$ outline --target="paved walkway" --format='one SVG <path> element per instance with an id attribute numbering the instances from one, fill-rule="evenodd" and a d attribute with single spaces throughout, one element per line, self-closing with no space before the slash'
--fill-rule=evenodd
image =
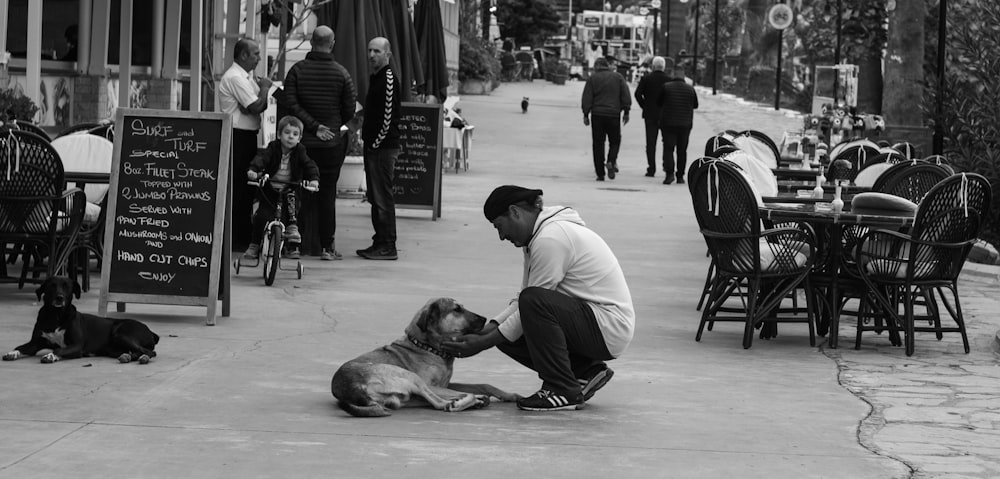
<path id="1" fill-rule="evenodd" d="M 720 324 L 700 342 L 693 341 L 699 315 L 694 309 L 708 263 L 684 185 L 661 185 L 662 176 L 646 179 L 642 124 L 637 110 L 626 130 L 618 180 L 593 182 L 589 138 L 578 107 L 581 82 L 560 86 L 539 82 L 505 85 L 491 96 L 462 98 L 461 108 L 477 129 L 470 171 L 444 175 L 443 217 L 432 222 L 428 211 L 406 210 L 399 213 L 400 261 L 367 263 L 352 252 L 369 244 L 368 205 L 355 199 L 339 200 L 337 245 L 346 260 L 332 263 L 306 257 L 304 279 L 280 275 L 274 287 L 265 287 L 257 270 L 245 269 L 234 279 L 233 314 L 213 327 L 204 326 L 201 307 L 129 305 L 129 315 L 145 321 L 162 337 L 158 356 L 149 366 L 121 365 L 112 359 L 90 358 L 43 366 L 33 359 L 1 363 L 0 426 L 6 440 L 0 446 L 0 477 L 279 477 L 522 477 L 817 478 L 998 477 L 1000 466 L 998 359 L 991 347 L 998 327 L 995 270 L 964 276 L 961 286 L 973 347 L 965 356 L 953 334 L 938 342 L 931 335 L 919 337 L 911 359 L 880 336 L 865 337 L 861 350 L 809 347 L 805 327 L 783 326 L 780 337 L 741 349 L 742 326 Z M 385 419 L 354 419 L 337 409 L 329 392 L 330 377 L 340 363 L 401 336 L 413 313 L 431 296 L 453 296 L 481 314 L 495 314 L 517 290 L 521 271 L 519 251 L 498 239 L 481 214 L 482 201 L 494 186 L 506 183 L 543 188 L 547 204 L 571 204 L 613 247 L 629 280 L 639 318 L 636 338 L 623 357 L 611 363 L 616 377 L 580 412 L 527 414 L 506 403 L 454 415 L 421 408 L 402 410 Z M 776 137 L 801 120 L 761 107 L 704 95 L 690 149 L 694 157 L 709 134 L 722 130 L 753 127 Z M 538 388 L 539 379 L 495 350 L 457 362 L 455 381 L 490 383 L 526 395 Z M 0 348 L 10 349 L 29 337 L 37 305 L 32 291 L 0 284 Z M 77 301 L 83 311 L 97 311 L 97 288 Z M 521 96 L 532 98 L 528 114 L 520 113 Z"/>

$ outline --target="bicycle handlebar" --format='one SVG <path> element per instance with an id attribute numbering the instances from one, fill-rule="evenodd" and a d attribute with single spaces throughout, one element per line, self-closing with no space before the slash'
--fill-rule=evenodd
<path id="1" fill-rule="evenodd" d="M 274 179 L 271 179 L 268 174 L 259 175 L 257 180 L 247 180 L 247 184 L 255 186 L 262 187 L 265 183 L 269 182 L 281 185 L 294 186 L 299 186 L 309 191 L 316 192 L 320 189 L 316 187 L 307 186 L 304 181 L 299 183 L 292 182 Z"/>

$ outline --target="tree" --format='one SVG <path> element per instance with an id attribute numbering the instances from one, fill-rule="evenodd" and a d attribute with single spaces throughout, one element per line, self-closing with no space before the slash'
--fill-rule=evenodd
<path id="1" fill-rule="evenodd" d="M 888 46 L 885 58 L 885 89 L 883 97 L 882 112 L 888 124 L 899 125 L 922 126 L 924 122 L 920 103 L 913 100 L 922 96 L 923 84 L 924 36 L 923 28 L 925 23 L 926 5 L 923 1 L 900 2 L 896 1 L 889 12 Z"/>
<path id="2" fill-rule="evenodd" d="M 499 4 L 496 16 L 499 23 L 502 36 L 506 38 L 513 38 L 517 45 L 533 45 L 539 47 L 544 44 L 545 39 L 557 34 L 561 27 L 560 18 L 549 0 L 505 0 Z"/>

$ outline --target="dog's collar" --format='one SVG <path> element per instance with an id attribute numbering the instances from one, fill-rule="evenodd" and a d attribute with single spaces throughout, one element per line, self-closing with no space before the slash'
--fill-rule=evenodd
<path id="1" fill-rule="evenodd" d="M 446 360 L 455 358 L 455 356 L 435 348 L 423 342 L 422 342 L 410 335 L 407 335 L 407 339 L 414 345 L 421 349 L 425 350 L 434 354 Z"/>

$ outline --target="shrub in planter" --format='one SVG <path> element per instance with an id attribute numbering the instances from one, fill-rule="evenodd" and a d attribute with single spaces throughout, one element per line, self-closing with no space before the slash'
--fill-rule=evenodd
<path id="1" fill-rule="evenodd" d="M 500 62 L 496 57 L 495 47 L 479 38 L 462 38 L 460 46 L 458 77 L 461 82 L 470 79 L 480 80 L 491 83 L 495 79 L 499 79 L 501 68 Z"/>
<path id="2" fill-rule="evenodd" d="M 569 66 L 564 62 L 556 58 L 547 58 L 544 63 L 544 69 L 547 79 L 557 84 L 564 84 L 568 77 L 569 73 Z"/>
<path id="3" fill-rule="evenodd" d="M 21 92 L 11 88 L 0 90 L 0 123 L 13 120 L 26 121 L 32 121 L 39 108 L 34 103 L 31 99 L 22 94 Z"/>

